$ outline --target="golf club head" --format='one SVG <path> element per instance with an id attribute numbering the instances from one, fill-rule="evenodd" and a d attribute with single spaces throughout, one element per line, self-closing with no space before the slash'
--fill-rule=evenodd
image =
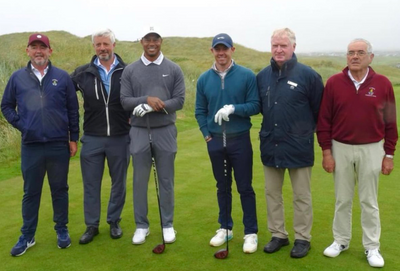
<path id="1" fill-rule="evenodd" d="M 226 249 L 222 249 L 218 251 L 214 254 L 214 256 L 215 258 L 220 259 L 224 259 L 228 257 L 228 255 L 229 251 Z"/>
<path id="2" fill-rule="evenodd" d="M 165 244 L 158 244 L 152 251 L 154 252 L 152 253 L 158 254 L 162 254 L 164 252 L 165 248 Z"/>

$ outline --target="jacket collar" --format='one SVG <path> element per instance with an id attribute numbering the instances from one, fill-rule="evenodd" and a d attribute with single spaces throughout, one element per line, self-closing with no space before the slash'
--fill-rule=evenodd
<path id="1" fill-rule="evenodd" d="M 117 68 L 125 67 L 126 65 L 123 61 L 121 57 L 118 54 L 114 53 L 115 57 L 116 56 L 119 63 L 118 64 L 116 67 Z M 90 66 L 96 68 L 98 67 L 94 64 L 95 59 L 96 61 L 97 55 L 94 55 L 91 60 L 90 62 Z"/>
<path id="2" fill-rule="evenodd" d="M 297 63 L 297 57 L 295 53 L 294 52 L 292 58 L 285 62 L 280 69 L 278 65 L 272 57 L 271 59 L 271 66 L 273 70 L 273 71 L 277 71 L 281 70 L 284 74 L 287 70 L 291 70 Z"/>
<path id="3" fill-rule="evenodd" d="M 27 69 L 30 71 L 32 71 L 31 65 L 31 61 L 29 60 L 27 64 Z M 48 65 L 47 66 L 48 70 L 50 70 L 52 66 L 52 64 L 50 60 L 48 60 Z"/>

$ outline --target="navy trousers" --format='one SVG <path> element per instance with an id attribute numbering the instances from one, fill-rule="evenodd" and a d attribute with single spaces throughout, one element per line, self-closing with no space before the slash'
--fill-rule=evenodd
<path id="1" fill-rule="evenodd" d="M 53 220 L 56 224 L 54 228 L 56 230 L 67 227 L 68 219 L 68 186 L 67 182 L 70 157 L 69 142 L 49 142 L 47 143 L 21 144 L 21 166 L 24 182 L 24 193 L 22 203 L 22 209 L 23 225 L 20 232 L 29 239 L 35 235 L 38 222 L 38 215 L 44 178 L 46 173 L 48 178 L 51 193 L 53 209 Z"/>
<path id="2" fill-rule="evenodd" d="M 253 152 L 249 133 L 241 135 L 227 138 L 226 143 L 226 151 L 224 151 L 222 137 L 215 136 L 207 144 L 209 156 L 212 164 L 213 173 L 216 180 L 217 194 L 219 209 L 219 217 L 218 221 L 221 225 L 221 228 L 233 229 L 233 222 L 231 214 L 232 206 L 232 170 L 235 178 L 237 189 L 239 193 L 242 207 L 243 214 L 244 234 L 258 233 L 256 210 L 256 204 L 255 193 L 252 187 L 252 178 Z M 224 173 L 224 157 L 226 157 L 227 167 L 227 177 Z M 225 213 L 227 209 L 228 214 Z"/>

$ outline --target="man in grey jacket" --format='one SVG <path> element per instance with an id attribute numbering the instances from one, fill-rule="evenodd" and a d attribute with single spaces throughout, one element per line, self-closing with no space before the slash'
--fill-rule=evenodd
<path id="1" fill-rule="evenodd" d="M 140 59 L 126 67 L 121 78 L 121 103 L 124 109 L 133 112 L 130 122 L 131 126 L 130 133 L 131 142 L 130 147 L 134 170 L 133 176 L 134 206 L 134 214 L 136 226 L 136 230 L 132 240 L 133 244 L 142 244 L 150 233 L 149 229 L 147 193 L 153 154 L 156 161 L 159 185 L 160 206 L 161 210 L 164 241 L 172 244 L 176 239 L 176 233 L 173 227 L 174 203 L 174 161 L 177 150 L 176 111 L 182 109 L 185 95 L 185 88 L 183 72 L 177 64 L 164 57 L 161 51 L 162 37 L 152 26 L 143 36 L 141 42 L 144 51 Z M 150 151 L 150 139 L 154 148 Z"/>

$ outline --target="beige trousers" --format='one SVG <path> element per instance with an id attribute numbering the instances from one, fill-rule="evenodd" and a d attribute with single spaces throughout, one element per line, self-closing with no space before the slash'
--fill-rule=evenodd
<path id="1" fill-rule="evenodd" d="M 344 144 L 333 140 L 332 148 L 332 152 L 335 162 L 335 169 L 333 174 L 335 185 L 335 196 L 336 200 L 333 227 L 333 235 L 336 242 L 343 245 L 349 245 L 352 235 L 352 210 L 353 198 L 356 184 L 358 183 L 358 192 L 361 209 L 361 222 L 363 233 L 362 241 L 363 245 L 366 250 L 379 248 L 380 244 L 379 242 L 381 230 L 378 202 L 377 200 L 379 176 L 381 170 L 382 162 L 384 156 L 383 141 L 375 143 L 355 145 Z"/>
<path id="2" fill-rule="evenodd" d="M 293 226 L 295 233 L 295 239 L 310 241 L 311 237 L 310 233 L 311 231 L 313 218 L 311 192 L 311 171 L 312 167 L 304 167 L 302 168 L 294 168 L 288 169 L 293 191 L 293 207 L 294 211 Z M 272 235 L 272 237 L 284 238 L 288 238 L 288 233 L 285 228 L 284 208 L 282 192 L 283 183 L 284 183 L 285 168 L 264 167 L 265 183 L 265 193 L 267 205 L 267 210 L 268 228 Z"/>

